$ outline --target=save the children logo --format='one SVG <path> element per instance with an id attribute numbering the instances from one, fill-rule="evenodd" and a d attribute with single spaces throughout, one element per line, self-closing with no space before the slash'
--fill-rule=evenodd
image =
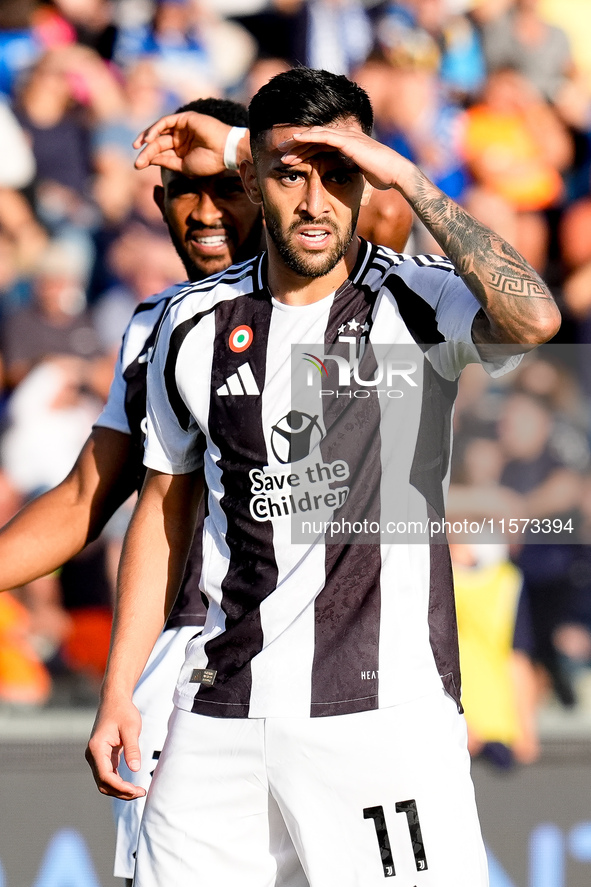
<path id="1" fill-rule="evenodd" d="M 271 446 L 273 454 L 279 463 L 285 464 L 296 462 L 307 457 L 310 453 L 320 442 L 324 438 L 324 433 L 320 424 L 318 415 L 313 415 L 295 410 L 291 410 L 271 428 Z"/>
<path id="2" fill-rule="evenodd" d="M 252 469 L 249 473 L 251 487 L 250 514 L 256 521 L 262 522 L 275 518 L 283 518 L 302 513 L 314 513 L 314 519 L 322 521 L 330 520 L 332 513 L 345 503 L 349 495 L 349 487 L 337 485 L 350 478 L 349 465 L 343 460 L 336 460 L 330 463 L 312 459 L 286 469 Z"/>
<path id="3" fill-rule="evenodd" d="M 345 503 L 349 495 L 349 487 L 344 484 L 350 475 L 349 463 L 341 459 L 325 463 L 319 446 L 326 434 L 318 414 L 292 409 L 270 427 L 270 445 L 274 458 L 279 465 L 253 469 L 249 472 L 251 497 L 250 502 L 250 513 L 255 520 L 261 522 L 276 518 L 284 518 L 301 513 L 313 513 L 315 519 L 329 520 L 335 510 Z"/>

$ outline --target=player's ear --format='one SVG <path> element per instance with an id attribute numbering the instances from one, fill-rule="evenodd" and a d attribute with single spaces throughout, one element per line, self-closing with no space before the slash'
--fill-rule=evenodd
<path id="1" fill-rule="evenodd" d="M 164 204 L 165 194 L 163 186 L 159 185 L 155 185 L 153 189 L 153 197 L 154 201 L 158 207 L 163 217 L 164 217 Z"/>
<path id="2" fill-rule="evenodd" d="M 254 204 L 258 205 L 262 203 L 262 197 L 256 175 L 254 163 L 248 160 L 243 160 L 240 166 L 240 174 L 245 192 L 249 198 Z"/>
<path id="3" fill-rule="evenodd" d="M 363 190 L 361 200 L 361 206 L 366 206 L 369 202 L 374 189 L 370 183 L 366 181 Z"/>

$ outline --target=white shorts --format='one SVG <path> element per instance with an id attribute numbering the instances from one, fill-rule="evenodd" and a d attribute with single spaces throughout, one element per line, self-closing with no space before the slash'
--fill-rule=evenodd
<path id="1" fill-rule="evenodd" d="M 166 737 L 168 721 L 173 709 L 173 694 L 181 667 L 185 659 L 185 649 L 189 640 L 201 631 L 201 627 L 185 626 L 186 627 L 165 630 L 158 638 L 134 692 L 133 700 L 142 715 L 142 728 L 139 743 L 141 758 L 141 769 L 136 772 L 130 771 L 122 758 L 118 769 L 122 778 L 148 789 Z M 134 871 L 139 828 L 145 804 L 145 797 L 130 801 L 114 799 L 113 806 L 116 828 L 116 843 L 114 867 L 115 877 L 132 879 Z"/>
<path id="2" fill-rule="evenodd" d="M 190 884 L 223 887 L 368 887 L 379 887 L 391 876 L 393 887 L 487 887 L 487 867 L 470 775 L 465 723 L 452 700 L 442 690 L 412 702 L 382 710 L 324 718 L 216 719 L 175 709 L 158 769 L 151 786 L 139 838 L 135 887 L 176 887 Z"/>

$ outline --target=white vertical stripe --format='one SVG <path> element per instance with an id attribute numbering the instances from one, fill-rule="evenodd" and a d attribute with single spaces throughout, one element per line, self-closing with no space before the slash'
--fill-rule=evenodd
<path id="1" fill-rule="evenodd" d="M 401 543 L 381 545 L 382 570 L 380 579 L 381 593 L 379 656 L 379 707 L 386 707 L 437 688 L 440 684 L 429 640 L 428 614 L 430 566 L 429 544 L 419 542 L 408 544 L 406 539 Z M 370 341 L 383 340 L 400 344 L 402 361 L 408 357 L 409 345 L 416 354 L 417 371 L 411 376 L 417 384 L 416 389 L 401 381 L 403 397 L 398 399 L 380 398 L 381 418 L 381 452 L 382 472 L 380 494 L 382 505 L 382 531 L 389 519 L 427 521 L 427 508 L 424 499 L 410 483 L 410 472 L 419 434 L 424 380 L 422 351 L 414 342 L 399 314 L 396 304 L 389 297 L 378 301 Z M 396 344 L 388 348 L 389 355 L 396 361 Z"/>
<path id="2" fill-rule="evenodd" d="M 325 584 L 325 545 L 291 545 L 291 517 L 273 518 L 274 550 L 278 573 L 277 589 L 259 607 L 264 638 L 262 651 L 251 662 L 252 688 L 249 715 L 253 717 L 266 716 L 308 716 L 310 712 L 311 692 L 311 676 L 315 641 L 314 600 Z M 281 466 L 273 455 L 271 444 L 272 428 L 293 408 L 307 409 L 300 403 L 291 405 L 291 344 L 323 344 L 333 298 L 328 297 L 320 302 L 298 308 L 275 304 L 270 326 L 266 368 L 266 383 L 263 398 L 262 419 L 271 471 L 288 475 L 293 472 L 301 473 L 305 460 Z"/>
<path id="3" fill-rule="evenodd" d="M 200 321 L 199 347 L 184 347 L 189 344 L 195 330 L 188 334 L 180 352 L 177 366 L 183 377 L 190 380 L 201 379 L 205 384 L 191 386 L 191 409 L 198 418 L 201 427 L 207 438 L 207 448 L 204 461 L 205 480 L 208 490 L 208 515 L 204 523 L 201 587 L 206 593 L 210 601 L 204 631 L 187 647 L 190 652 L 180 675 L 177 690 L 193 697 L 201 685 L 188 683 L 194 668 L 205 668 L 208 663 L 204 648 L 205 643 L 225 630 L 225 614 L 221 607 L 222 593 L 221 585 L 228 572 L 230 561 L 230 551 L 226 542 L 227 518 L 220 504 L 225 491 L 222 482 L 222 473 L 219 467 L 220 451 L 210 438 L 208 424 L 211 390 L 210 380 L 212 369 L 215 334 L 215 314 L 211 313 Z"/>

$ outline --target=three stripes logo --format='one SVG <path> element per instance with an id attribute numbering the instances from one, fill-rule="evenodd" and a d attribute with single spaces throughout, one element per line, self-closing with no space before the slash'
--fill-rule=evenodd
<path id="1" fill-rule="evenodd" d="M 227 377 L 226 382 L 215 391 L 219 396 L 224 397 L 231 395 L 235 396 L 254 395 L 259 395 L 260 393 L 257 383 L 249 363 L 244 363 L 238 367 L 236 372 Z"/>

